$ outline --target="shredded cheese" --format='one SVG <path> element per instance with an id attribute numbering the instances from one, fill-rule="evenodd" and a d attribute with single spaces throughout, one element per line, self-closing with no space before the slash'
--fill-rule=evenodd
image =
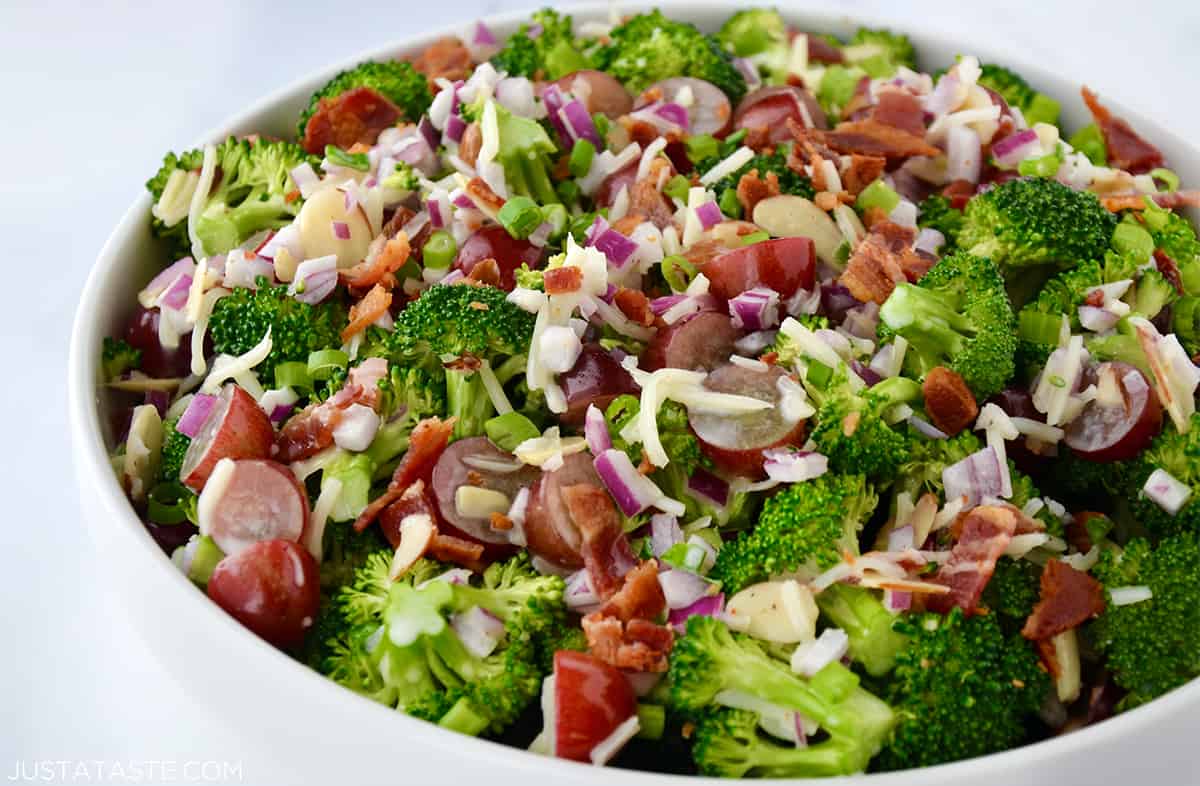
<path id="1" fill-rule="evenodd" d="M 210 144 L 204 147 L 203 163 L 189 207 L 188 214 L 188 234 L 191 245 L 193 257 L 197 259 L 202 259 L 206 257 L 204 246 L 197 233 L 197 225 L 215 176 L 216 164 L 216 148 Z"/>
<path id="2" fill-rule="evenodd" d="M 754 151 L 743 145 L 720 162 L 699 178 L 699 182 L 704 186 L 713 185 L 728 175 L 732 174 L 752 160 L 754 156 Z"/>
<path id="3" fill-rule="evenodd" d="M 322 561 L 323 555 L 323 535 L 331 513 L 343 490 L 343 484 L 340 479 L 330 476 L 323 476 L 319 495 L 313 507 L 308 526 L 305 528 L 303 545 L 318 563 Z"/>
<path id="4" fill-rule="evenodd" d="M 235 357 L 224 355 L 219 356 L 214 362 L 212 371 L 201 386 L 201 393 L 215 394 L 226 380 L 235 379 L 241 384 L 245 375 L 250 373 L 252 369 L 264 361 L 272 349 L 271 331 L 269 327 L 267 332 L 259 343 L 242 355 Z"/>

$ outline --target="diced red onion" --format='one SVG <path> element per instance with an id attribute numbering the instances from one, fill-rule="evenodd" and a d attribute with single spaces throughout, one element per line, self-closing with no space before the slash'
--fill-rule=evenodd
<path id="1" fill-rule="evenodd" d="M 269 419 L 273 422 L 277 424 L 285 422 L 294 410 L 295 406 L 291 404 L 280 404 L 275 406 L 269 415 Z"/>
<path id="2" fill-rule="evenodd" d="M 728 482 L 702 468 L 698 468 L 688 479 L 688 489 L 695 496 L 708 500 L 721 507 L 725 506 L 728 502 L 729 488 Z"/>
<path id="3" fill-rule="evenodd" d="M 603 252 L 608 259 L 609 263 L 618 269 L 624 268 L 638 249 L 638 244 L 614 229 L 607 228 L 594 236 L 587 244 Z"/>
<path id="4" fill-rule="evenodd" d="M 748 89 L 753 90 L 761 84 L 761 78 L 757 68 L 749 59 L 742 57 L 736 57 L 732 59 L 732 63 L 742 75 L 746 81 Z"/>
<path id="5" fill-rule="evenodd" d="M 940 116 L 956 108 L 958 101 L 957 91 L 960 84 L 960 80 L 954 71 L 949 71 L 939 79 L 933 91 L 923 99 L 925 111 L 935 116 Z"/>
<path id="6" fill-rule="evenodd" d="M 872 386 L 880 381 L 884 378 L 873 369 L 868 366 L 863 365 L 858 359 L 852 359 L 849 365 L 852 371 L 868 386 Z"/>
<path id="7" fill-rule="evenodd" d="M 349 240 L 351 236 L 350 229 L 348 223 L 340 221 L 332 221 L 331 224 L 334 237 L 339 240 Z"/>
<path id="8" fill-rule="evenodd" d="M 477 45 L 488 46 L 496 45 L 498 42 L 495 36 L 489 28 L 481 21 L 477 21 L 471 42 Z"/>
<path id="9" fill-rule="evenodd" d="M 729 312 L 733 318 L 733 326 L 753 331 L 768 329 L 776 326 L 779 321 L 779 294 L 773 290 L 763 287 L 757 287 L 741 293 L 728 301 Z"/>
<path id="10" fill-rule="evenodd" d="M 474 606 L 466 611 L 451 617 L 450 625 L 465 648 L 476 657 L 485 658 L 493 653 L 505 633 L 504 623 L 498 618 L 479 606 Z"/>
<path id="11" fill-rule="evenodd" d="M 1101 333 L 1111 329 L 1116 325 L 1119 319 L 1118 315 L 1106 309 L 1088 305 L 1083 305 L 1078 308 L 1079 323 L 1082 327 L 1093 332 Z"/>
<path id="12" fill-rule="evenodd" d="M 595 404 L 589 404 L 585 417 L 584 431 L 589 449 L 595 457 L 612 448 L 612 440 L 603 414 Z"/>
<path id="13" fill-rule="evenodd" d="M 965 497 L 969 506 L 977 505 L 984 497 L 999 497 L 1003 489 L 1002 469 L 995 451 L 989 447 L 985 447 L 943 470 L 943 481 L 946 499 L 950 500 Z"/>
<path id="14" fill-rule="evenodd" d="M 422 115 L 417 125 L 417 129 L 430 149 L 435 151 L 439 145 L 439 136 L 431 121 L 427 115 Z"/>
<path id="15" fill-rule="evenodd" d="M 527 239 L 530 244 L 538 248 L 544 248 L 548 243 L 554 228 L 549 222 L 543 222 L 531 233 Z"/>
<path id="16" fill-rule="evenodd" d="M 594 608 L 600 603 L 601 599 L 592 587 L 590 576 L 587 570 L 583 569 L 576 572 L 566 578 L 563 596 L 566 605 L 570 610 L 579 611 Z"/>
<path id="17" fill-rule="evenodd" d="M 335 254 L 302 261 L 296 271 L 294 280 L 289 288 L 289 293 L 298 301 L 310 304 L 315 304 L 320 302 L 333 292 L 337 284 L 337 258 Z"/>
<path id="18" fill-rule="evenodd" d="M 914 249 L 918 251 L 923 251 L 931 255 L 936 256 L 946 241 L 944 234 L 938 230 L 929 227 L 920 229 L 914 244 Z"/>
<path id="19" fill-rule="evenodd" d="M 320 179 L 310 163 L 305 162 L 292 169 L 289 173 L 298 190 L 300 191 L 301 197 L 307 199 L 313 192 L 320 183 Z"/>
<path id="20" fill-rule="evenodd" d="M 681 294 L 675 294 L 656 298 L 650 301 L 650 309 L 656 316 L 660 316 L 668 310 L 685 300 L 688 296 Z"/>
<path id="21" fill-rule="evenodd" d="M 452 199 L 454 206 L 465 209 L 475 209 L 475 202 L 464 192 L 461 192 Z"/>
<path id="22" fill-rule="evenodd" d="M 941 440 L 948 439 L 949 435 L 939 429 L 917 415 L 913 414 L 908 417 L 907 422 L 915 429 L 924 436 L 930 439 L 937 439 Z"/>
<path id="23" fill-rule="evenodd" d="M 668 609 L 681 609 L 689 607 L 699 600 L 707 595 L 711 586 L 710 582 L 695 573 L 686 570 L 670 569 L 659 572 L 658 579 L 666 599 Z"/>
<path id="24" fill-rule="evenodd" d="M 765 458 L 764 470 L 771 479 L 784 483 L 797 483 L 807 481 L 825 474 L 828 468 L 827 457 L 819 453 L 793 450 L 789 448 L 769 448 L 762 451 Z"/>
<path id="25" fill-rule="evenodd" d="M 425 211 L 420 211 L 413 216 L 402 228 L 402 230 L 408 238 L 414 238 L 419 234 L 429 220 L 429 214 Z"/>
<path id="26" fill-rule="evenodd" d="M 912 607 L 913 594 L 910 592 L 885 589 L 883 598 L 885 607 L 891 611 L 898 612 L 908 611 Z"/>
<path id="27" fill-rule="evenodd" d="M 583 138 L 592 143 L 598 151 L 602 149 L 602 143 L 591 116 L 582 102 L 574 98 L 565 104 L 558 114 L 573 142 Z"/>
<path id="28" fill-rule="evenodd" d="M 177 310 L 183 309 L 187 302 L 193 280 L 192 275 L 184 274 L 176 278 L 174 282 L 162 293 L 157 302 L 161 306 Z"/>
<path id="29" fill-rule="evenodd" d="M 698 599 L 689 606 L 677 609 L 671 609 L 668 614 L 668 624 L 677 631 L 682 631 L 688 619 L 693 616 L 702 616 L 717 617 L 723 613 L 725 598 L 723 594 L 706 595 Z"/>
<path id="30" fill-rule="evenodd" d="M 548 118 L 563 142 L 568 145 L 573 142 L 565 124 L 559 113 L 570 99 L 569 94 L 565 94 L 558 85 L 552 83 L 545 88 L 541 96 L 546 109 Z"/>
<path id="31" fill-rule="evenodd" d="M 890 552 L 902 551 L 906 549 L 914 547 L 915 530 L 911 525 L 907 525 L 895 529 L 890 532 L 888 538 L 887 550 Z"/>
<path id="32" fill-rule="evenodd" d="M 443 219 L 439 200 L 432 198 L 426 201 L 426 205 L 431 225 L 434 229 L 441 229 L 445 224 Z"/>
<path id="33" fill-rule="evenodd" d="M 678 126 L 684 130 L 688 130 L 690 124 L 688 110 L 680 104 L 670 102 L 666 102 L 656 107 L 654 111 L 656 115 Z"/>
<path id="34" fill-rule="evenodd" d="M 754 356 L 775 342 L 778 334 L 776 330 L 752 332 L 738 339 L 734 345 L 736 350 L 740 353 L 747 356 Z"/>
<path id="35" fill-rule="evenodd" d="M 445 129 L 445 138 L 450 141 L 456 143 L 460 143 L 467 126 L 466 122 L 459 116 L 455 114 L 448 117 Z"/>
<path id="36" fill-rule="evenodd" d="M 821 285 L 821 310 L 832 321 L 837 323 L 843 320 L 850 309 L 860 306 L 862 303 L 853 296 L 845 286 L 839 283 L 827 283 Z"/>
<path id="37" fill-rule="evenodd" d="M 176 261 L 155 276 L 138 295 L 139 301 L 148 309 L 160 295 L 182 275 L 186 275 L 190 278 L 197 267 L 191 256 L 187 256 Z"/>
<path id="38" fill-rule="evenodd" d="M 680 104 L 665 102 L 654 102 L 631 113 L 631 117 L 655 127 L 660 133 L 669 134 L 676 134 L 681 131 L 686 132 L 690 126 L 688 110 Z"/>
<path id="39" fill-rule="evenodd" d="M 303 259 L 304 255 L 298 228 L 292 223 L 273 234 L 256 253 L 263 258 L 274 261 L 280 250 L 286 248 L 294 259 Z"/>
<path id="40" fill-rule="evenodd" d="M 1026 129 L 1012 134 L 992 144 L 991 149 L 991 155 L 997 165 L 1003 168 L 1014 168 L 1021 162 L 1040 149 L 1040 141 L 1036 132 L 1031 129 Z"/>
<path id="41" fill-rule="evenodd" d="M 175 430 L 190 438 L 194 438 L 207 418 L 216 400 L 216 396 L 202 393 L 196 393 L 175 425 Z"/>
<path id="42" fill-rule="evenodd" d="M 650 547 L 654 556 L 659 557 L 674 545 L 683 542 L 683 534 L 676 517 L 665 513 L 652 515 L 651 522 Z"/>
<path id="43" fill-rule="evenodd" d="M 160 390 L 146 390 L 144 398 L 144 403 L 154 406 L 160 418 L 164 417 L 170 404 L 170 396 L 166 391 Z"/>
<path id="44" fill-rule="evenodd" d="M 654 504 L 664 496 L 653 481 L 638 472 L 627 455 L 621 450 L 609 449 L 596 456 L 593 462 L 595 469 L 625 515 L 631 518 Z"/>
<path id="45" fill-rule="evenodd" d="M 708 229 L 725 219 L 716 203 L 711 201 L 706 202 L 695 208 L 695 213 L 703 228 Z"/>
<path id="46" fill-rule="evenodd" d="M 956 125 L 949 129 L 947 137 L 947 177 L 950 181 L 963 180 L 972 183 L 979 183 L 982 164 L 982 153 L 980 137 L 976 131 L 966 126 Z"/>
<path id="47" fill-rule="evenodd" d="M 1142 490 L 1146 497 L 1152 501 L 1170 515 L 1175 516 L 1187 502 L 1192 493 L 1191 489 L 1162 468 L 1158 468 L 1153 471 L 1144 485 Z"/>

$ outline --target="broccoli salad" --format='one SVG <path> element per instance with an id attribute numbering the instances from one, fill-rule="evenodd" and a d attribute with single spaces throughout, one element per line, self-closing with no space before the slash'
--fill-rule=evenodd
<path id="1" fill-rule="evenodd" d="M 730 777 L 811 777 L 914 768 L 981 756 L 1072 731 L 1150 701 L 1200 674 L 1200 369 L 1200 241 L 1183 212 L 1199 204 L 1155 146 L 1083 88 L 1090 125 L 1060 128 L 1058 103 L 1003 66 L 968 57 L 920 67 L 909 39 L 893 31 L 860 29 L 848 40 L 791 26 L 772 9 L 740 10 L 712 35 L 658 12 L 583 24 L 547 8 L 504 39 L 483 25 L 403 59 L 359 64 L 316 92 L 286 137 L 238 136 L 167 158 L 147 184 L 161 270 L 139 290 L 128 325 L 101 348 L 118 479 L 153 537 L 190 581 L 254 633 L 352 692 L 453 731 L 591 764 Z"/>

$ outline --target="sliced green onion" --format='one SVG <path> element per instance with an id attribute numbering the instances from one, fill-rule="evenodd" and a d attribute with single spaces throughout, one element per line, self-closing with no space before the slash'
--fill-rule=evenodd
<path id="1" fill-rule="evenodd" d="M 836 263 L 843 267 L 848 263 L 851 251 L 851 247 L 849 241 L 843 241 L 835 250 L 834 256 Z"/>
<path id="2" fill-rule="evenodd" d="M 550 238 L 559 238 L 566 230 L 570 219 L 570 215 L 564 205 L 557 203 L 552 203 L 541 208 L 543 221 L 550 224 L 552 228 Z"/>
<path id="3" fill-rule="evenodd" d="M 720 153 L 720 142 L 710 135 L 692 135 L 685 140 L 685 146 L 688 157 L 694 164 L 706 159 L 716 156 Z"/>
<path id="4" fill-rule="evenodd" d="M 179 482 L 168 481 L 155 485 L 147 495 L 147 514 L 152 522 L 163 525 L 177 525 L 188 519 L 187 507 L 195 496 Z"/>
<path id="5" fill-rule="evenodd" d="M 682 256 L 674 255 L 664 258 L 660 265 L 661 273 L 673 292 L 680 293 L 684 292 L 697 274 L 697 269 Z"/>
<path id="6" fill-rule="evenodd" d="M 499 448 L 508 452 L 513 452 L 518 445 L 529 439 L 537 438 L 540 434 L 539 430 L 526 416 L 519 412 L 514 411 L 494 417 L 485 422 L 484 429 L 489 439 Z"/>
<path id="7" fill-rule="evenodd" d="M 748 129 L 742 128 L 728 135 L 724 140 L 723 147 L 727 154 L 732 154 L 741 144 L 748 134 Z"/>
<path id="8" fill-rule="evenodd" d="M 724 215 L 736 219 L 742 217 L 742 206 L 737 196 L 735 188 L 728 188 L 723 191 L 718 201 L 718 206 Z"/>
<path id="9" fill-rule="evenodd" d="M 601 140 L 605 140 L 611 127 L 611 123 L 608 117 L 602 113 L 595 113 L 593 116 L 593 123 L 596 129 L 597 133 Z"/>
<path id="10" fill-rule="evenodd" d="M 1107 148 L 1102 133 L 1096 124 L 1092 123 L 1082 128 L 1068 139 L 1068 144 L 1074 149 L 1084 154 L 1094 165 L 1103 166 L 1107 164 Z"/>
<path id="11" fill-rule="evenodd" d="M 854 206 L 860 211 L 865 211 L 874 207 L 880 208 L 885 214 L 889 214 L 900 204 L 901 196 L 881 179 L 877 179 L 864 188 L 857 198 Z"/>
<path id="12" fill-rule="evenodd" d="M 274 370 L 275 387 L 278 389 L 289 388 L 305 390 L 312 389 L 312 380 L 308 371 L 308 366 L 305 362 L 295 361 L 289 361 L 277 364 Z"/>
<path id="13" fill-rule="evenodd" d="M 1055 152 L 1038 157 L 1025 159 L 1018 164 L 1018 171 L 1022 176 L 1031 177 L 1052 177 L 1062 165 L 1062 159 L 1057 150 Z"/>
<path id="14" fill-rule="evenodd" d="M 226 555 L 208 535 L 199 538 L 193 552 L 187 575 L 193 582 L 202 586 L 207 585 L 217 565 Z"/>
<path id="15" fill-rule="evenodd" d="M 431 233 L 428 239 L 422 248 L 422 259 L 425 267 L 430 269 L 441 270 L 449 268 L 453 262 L 457 253 L 457 246 L 453 235 L 444 229 L 440 229 Z"/>
<path id="16" fill-rule="evenodd" d="M 764 231 L 756 231 L 740 237 L 740 241 L 743 246 L 751 245 L 769 240 L 771 235 Z"/>
<path id="17" fill-rule="evenodd" d="M 646 704 L 638 703 L 637 708 L 637 714 L 639 721 L 639 730 L 637 736 L 644 739 L 657 740 L 662 738 L 665 730 L 665 709 L 662 705 Z"/>
<path id="18" fill-rule="evenodd" d="M 582 192 L 580 186 L 573 180 L 568 179 L 558 183 L 555 188 L 556 192 L 564 204 L 575 204 L 579 199 Z"/>
<path id="19" fill-rule="evenodd" d="M 507 200 L 496 216 L 499 222 L 513 238 L 524 239 L 534 232 L 542 222 L 542 215 L 541 210 L 533 200 L 524 196 L 516 196 Z"/>
<path id="20" fill-rule="evenodd" d="M 307 371 L 310 378 L 317 381 L 322 381 L 330 379 L 336 371 L 344 370 L 348 366 L 349 360 L 347 353 L 337 349 L 323 349 L 311 353 L 307 360 Z"/>
<path id="21" fill-rule="evenodd" d="M 364 153 L 348 153 L 333 145 L 326 145 L 325 150 L 325 158 L 334 165 L 364 172 L 371 170 L 368 156 Z"/>
<path id="22" fill-rule="evenodd" d="M 699 572 L 707 553 L 704 548 L 697 544 L 689 543 L 676 543 L 670 547 L 661 555 L 660 560 L 675 568 L 695 573 Z"/>
<path id="23" fill-rule="evenodd" d="M 1171 170 L 1164 168 L 1155 168 L 1148 173 L 1153 180 L 1157 181 L 1161 181 L 1165 187 L 1160 191 L 1172 192 L 1176 191 L 1180 188 L 1181 181 L 1178 175 Z"/>
<path id="24" fill-rule="evenodd" d="M 689 189 L 691 184 L 688 178 L 682 175 L 675 175 L 667 181 L 663 189 L 663 193 L 669 197 L 682 201 L 686 201 Z"/>
<path id="25" fill-rule="evenodd" d="M 589 172 L 596 154 L 595 146 L 588 139 L 579 139 L 574 143 L 568 162 L 568 169 L 572 177 L 580 178 L 585 177 Z"/>

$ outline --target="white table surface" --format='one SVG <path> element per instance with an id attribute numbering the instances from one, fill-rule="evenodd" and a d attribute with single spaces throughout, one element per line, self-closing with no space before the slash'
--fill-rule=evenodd
<path id="1" fill-rule="evenodd" d="M 184 146 L 254 99 L 330 61 L 424 30 L 527 4 L 521 0 L 458 0 L 442 2 L 364 0 L 351 4 L 232 2 L 173 4 L 26 2 L 0 1 L 0 74 L 4 74 L 0 118 L 0 252 L 10 304 L 0 312 L 7 383 L 0 387 L 4 418 L 0 473 L 7 510 L 0 520 L 0 777 L 13 781 L 19 761 L 41 782 L 180 782 L 216 779 L 224 766 L 228 781 L 258 784 L 305 783 L 304 774 L 289 761 L 286 729 L 270 732 L 280 743 L 263 746 L 259 734 L 194 706 L 174 681 L 129 634 L 128 624 L 107 591 L 79 517 L 81 504 L 70 468 L 63 388 L 68 330 L 82 281 L 105 237 L 167 150 Z M 1027 57 L 1087 82 L 1104 95 L 1171 124 L 1182 137 L 1200 137 L 1200 102 L 1194 81 L 1200 70 L 1200 14 L 1194 1 L 1133 3 L 1008 0 L 990 3 L 912 3 L 908 24 L 959 34 L 966 40 L 998 36 Z M 887 17 L 900 3 L 846 0 L 822 5 Z M 447 774 L 421 773 L 419 757 L 405 757 L 402 780 L 442 782 Z M 1184 729 L 1157 734 L 1155 746 L 1191 742 L 1196 732 Z M 125 781 L 109 777 L 117 764 L 125 768 Z"/>

